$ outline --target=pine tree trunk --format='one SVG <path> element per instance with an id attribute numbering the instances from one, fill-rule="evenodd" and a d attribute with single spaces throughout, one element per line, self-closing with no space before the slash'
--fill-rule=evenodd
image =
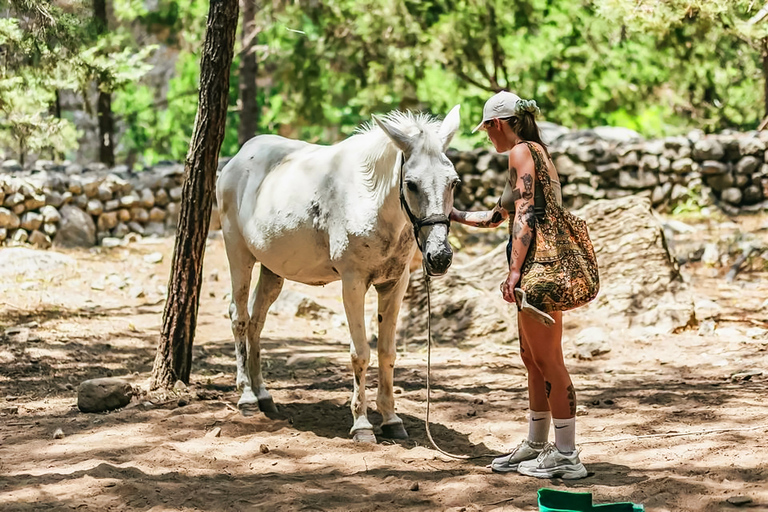
<path id="1" fill-rule="evenodd" d="M 238 139 L 241 146 L 256 134 L 258 129 L 259 109 L 257 98 L 257 89 L 256 82 L 258 71 L 258 63 L 255 48 L 257 37 L 255 18 L 257 10 L 256 0 L 241 0 L 242 10 L 242 26 L 241 33 L 242 49 L 239 73 L 239 97 L 241 106 Z"/>
<path id="2" fill-rule="evenodd" d="M 762 69 L 764 92 L 764 114 L 768 119 L 768 37 L 762 39 Z"/>
<path id="3" fill-rule="evenodd" d="M 223 142 L 228 102 L 228 90 L 238 16 L 238 0 L 210 0 L 208 20 L 201 65 L 199 102 L 195 129 L 185 163 L 185 176 L 167 299 L 164 313 L 162 330 L 151 379 L 151 389 L 172 387 L 178 379 L 189 384 L 192 355 L 192 347 L 197 318 L 205 244 L 210 220 L 219 151 Z"/>
<path id="4" fill-rule="evenodd" d="M 99 161 L 111 167 L 114 166 L 114 151 L 112 138 L 114 126 L 113 116 L 111 108 L 111 93 L 99 90 L 97 108 L 97 117 L 99 129 Z M 106 0 L 93 0 L 93 7 L 96 30 L 100 34 L 106 33 L 108 28 Z"/>

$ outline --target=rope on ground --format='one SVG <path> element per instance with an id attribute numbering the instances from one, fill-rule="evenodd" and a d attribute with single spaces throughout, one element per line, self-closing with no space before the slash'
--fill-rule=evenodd
<path id="1" fill-rule="evenodd" d="M 679 437 L 684 436 L 703 435 L 715 433 L 736 432 L 762 430 L 768 431 L 768 424 L 758 426 L 716 429 L 709 429 L 694 431 L 657 434 L 637 435 L 618 437 L 603 439 L 582 441 L 576 444 L 582 445 L 591 444 L 597 444 L 633 440 L 653 438 Z"/>
<path id="2" fill-rule="evenodd" d="M 431 329 L 431 308 L 430 285 L 430 278 L 424 265 L 422 267 L 427 295 L 427 332 L 428 336 L 427 371 L 426 386 L 427 392 L 426 416 L 425 420 L 426 434 L 431 444 L 437 451 L 446 456 L 454 459 L 467 460 L 493 457 L 497 457 L 499 454 L 491 453 L 486 453 L 472 456 L 452 454 L 440 448 L 433 439 L 430 429 L 429 417 L 430 413 L 430 401 L 431 390 L 430 386 L 431 368 L 431 348 L 432 344 Z"/>
<path id="3" fill-rule="evenodd" d="M 425 425 L 427 436 L 431 444 L 437 451 L 446 456 L 454 459 L 467 460 L 494 457 L 500 455 L 493 453 L 485 453 L 473 456 L 452 454 L 440 448 L 436 443 L 431 435 L 429 417 L 430 413 L 431 391 L 430 385 L 431 375 L 431 348 L 432 344 L 431 327 L 431 311 L 430 278 L 424 266 L 422 268 L 427 296 L 427 327 L 428 341 L 427 364 L 427 376 L 426 380 L 427 396 Z M 758 426 L 737 428 L 709 429 L 695 431 L 657 434 L 637 435 L 594 440 L 580 441 L 577 445 L 597 444 L 655 438 L 677 437 L 729 432 L 737 432 L 761 430 L 768 430 L 768 424 Z"/>

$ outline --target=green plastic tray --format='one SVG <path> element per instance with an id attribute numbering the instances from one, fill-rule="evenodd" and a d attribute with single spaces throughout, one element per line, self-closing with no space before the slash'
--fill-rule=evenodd
<path id="1" fill-rule="evenodd" d="M 644 512 L 644 506 L 628 502 L 597 505 L 592 504 L 592 493 L 580 493 L 543 488 L 538 490 L 538 503 L 540 512 Z"/>

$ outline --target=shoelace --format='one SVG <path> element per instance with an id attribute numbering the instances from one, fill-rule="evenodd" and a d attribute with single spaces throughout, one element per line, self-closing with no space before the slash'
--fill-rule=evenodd
<path id="1" fill-rule="evenodd" d="M 547 443 L 540 453 L 537 457 L 537 462 L 540 463 L 544 460 L 545 457 L 556 450 L 556 446 L 551 443 Z"/>

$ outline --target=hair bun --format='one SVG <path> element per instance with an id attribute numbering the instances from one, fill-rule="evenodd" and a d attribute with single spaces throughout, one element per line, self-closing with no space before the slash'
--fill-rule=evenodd
<path id="1" fill-rule="evenodd" d="M 535 117 L 540 114 L 540 110 L 535 100 L 526 100 L 522 99 L 517 102 L 515 107 L 516 113 L 521 114 L 526 112 L 531 114 Z"/>

